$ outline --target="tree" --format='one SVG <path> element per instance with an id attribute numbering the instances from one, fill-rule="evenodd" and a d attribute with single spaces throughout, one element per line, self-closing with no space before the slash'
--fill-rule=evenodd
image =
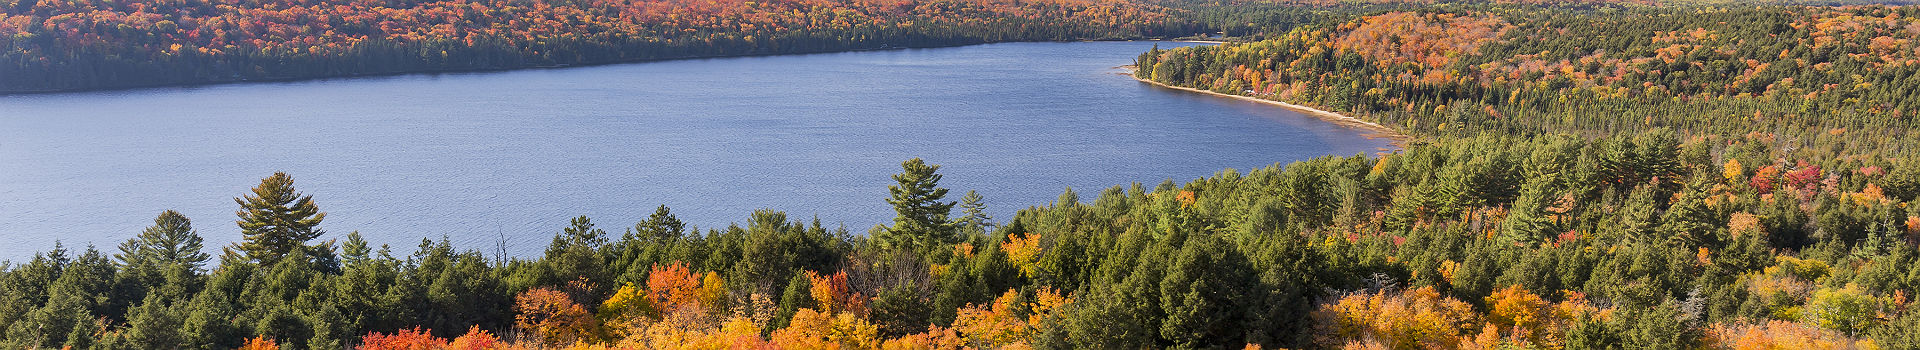
<path id="1" fill-rule="evenodd" d="M 872 318 L 882 335 L 888 337 L 898 337 L 924 330 L 933 323 L 930 317 L 934 312 L 932 303 L 920 294 L 916 285 L 909 283 L 884 288 L 878 292 L 869 306 Z"/>
<path id="2" fill-rule="evenodd" d="M 1920 199 L 1920 157 L 1912 157 L 1893 167 L 1892 171 L 1884 178 L 1882 186 L 1885 190 L 1886 194 L 1900 200 L 1911 200 Z"/>
<path id="3" fill-rule="evenodd" d="M 584 278 L 590 281 L 608 281 L 607 259 L 601 255 L 601 248 L 607 242 L 606 231 L 597 228 L 586 215 L 571 219 L 569 226 L 554 237 L 545 253 L 545 258 L 542 262 L 548 274 L 537 284 L 542 285 L 557 285 Z"/>
<path id="4" fill-rule="evenodd" d="M 123 294 L 119 296 L 127 301 L 135 301 L 150 294 L 160 294 L 166 303 L 175 303 L 183 300 L 199 289 L 203 263 L 210 259 L 209 255 L 202 251 L 202 239 L 191 227 L 189 220 L 177 212 L 169 210 L 160 214 L 155 220 L 155 225 L 148 228 L 136 237 L 121 244 L 115 258 L 121 262 L 123 269 L 118 276 Z"/>
<path id="5" fill-rule="evenodd" d="M 1510 208 L 1510 213 L 1501 226 L 1506 233 L 1507 238 L 1514 242 L 1535 242 L 1555 233 L 1554 223 L 1548 216 L 1546 209 L 1552 205 L 1551 201 L 1555 198 L 1554 186 L 1557 181 L 1557 175 L 1551 175 L 1544 178 L 1528 181 L 1522 188 L 1521 193 Z"/>
<path id="6" fill-rule="evenodd" d="M 1217 348 L 1263 340 L 1265 330 L 1256 328 L 1256 315 L 1249 314 L 1257 308 L 1253 301 L 1266 293 L 1258 287 L 1259 278 L 1244 257 L 1227 243 L 1213 236 L 1196 234 L 1182 246 L 1173 261 L 1152 263 L 1171 263 L 1159 285 L 1160 309 L 1166 318 L 1159 327 L 1159 335 L 1179 348 Z"/>
<path id="7" fill-rule="evenodd" d="M 544 287 L 523 292 L 516 298 L 515 309 L 518 313 L 515 324 L 517 328 L 531 332 L 539 337 L 542 344 L 570 344 L 577 340 L 581 340 L 594 334 L 595 321 L 592 315 L 582 306 L 575 303 L 566 293 Z"/>
<path id="8" fill-rule="evenodd" d="M 936 173 L 940 166 L 927 164 L 919 158 L 914 158 L 902 163 L 903 172 L 892 177 L 900 184 L 889 187 L 890 197 L 888 201 L 898 214 L 892 227 L 884 231 L 875 239 L 883 248 L 913 250 L 928 248 L 935 243 L 952 243 L 957 241 L 953 223 L 947 219 L 955 202 L 940 202 L 949 190 L 937 186 L 942 176 Z"/>
<path id="9" fill-rule="evenodd" d="M 799 310 L 815 308 L 817 305 L 811 293 L 811 286 L 810 271 L 800 270 L 795 272 L 792 278 L 786 283 L 777 306 L 776 313 L 768 329 L 777 329 L 786 327 L 794 316 Z"/>
<path id="10" fill-rule="evenodd" d="M 685 263 L 677 261 L 666 266 L 656 265 L 652 267 L 647 279 L 646 286 L 647 300 L 659 310 L 668 313 L 678 311 L 683 308 L 699 306 L 696 292 L 700 285 L 702 276 L 694 273 L 688 269 Z"/>
<path id="11" fill-rule="evenodd" d="M 128 324 L 127 338 L 132 344 L 144 349 L 174 349 L 186 347 L 189 338 L 182 331 L 185 324 L 186 312 L 185 304 L 165 305 L 164 301 L 156 295 L 149 295 L 141 305 L 131 309 L 127 316 Z"/>
<path id="12" fill-rule="evenodd" d="M 1323 304 L 1312 316 L 1320 324 L 1319 339 L 1323 346 L 1349 346 L 1372 341 L 1391 349 L 1434 348 L 1452 348 L 1469 325 L 1479 325 L 1479 319 L 1467 303 L 1442 296 L 1431 287 L 1421 287 L 1404 292 L 1386 291 L 1349 294 Z"/>
<path id="13" fill-rule="evenodd" d="M 166 210 L 156 218 L 154 226 L 149 227 L 136 237 L 120 245 L 121 253 L 115 256 L 125 266 L 160 267 L 183 266 L 197 272 L 203 263 L 210 259 L 209 255 L 202 251 L 203 238 L 193 230 L 189 219 L 176 211 Z"/>
<path id="14" fill-rule="evenodd" d="M 310 196 L 303 196 L 294 190 L 292 177 L 283 172 L 276 172 L 253 189 L 251 194 L 234 200 L 242 209 L 235 214 L 241 219 L 236 222 L 242 230 L 245 241 L 240 247 L 250 259 L 269 265 L 293 250 L 304 248 L 305 242 L 320 237 L 324 232 L 317 227 L 325 217 L 326 213 L 320 212 Z"/>
<path id="15" fill-rule="evenodd" d="M 955 222 L 959 227 L 965 230 L 967 234 L 984 234 L 995 226 L 990 215 L 986 213 L 987 208 L 982 196 L 973 191 L 969 191 L 961 197 L 959 205 L 962 209 L 963 215 Z"/>
<path id="16" fill-rule="evenodd" d="M 644 237 L 649 237 L 655 239 L 665 239 L 681 237 L 685 232 L 685 224 L 671 213 L 667 206 L 661 205 L 646 219 L 637 224 L 634 231 Z"/>
<path id="17" fill-rule="evenodd" d="M 1815 291 L 1802 312 L 1804 319 L 1821 327 L 1845 333 L 1850 336 L 1866 331 L 1876 322 L 1875 316 L 1879 311 L 1878 300 L 1860 290 L 1858 286 L 1851 284 L 1841 289 L 1825 288 Z"/>

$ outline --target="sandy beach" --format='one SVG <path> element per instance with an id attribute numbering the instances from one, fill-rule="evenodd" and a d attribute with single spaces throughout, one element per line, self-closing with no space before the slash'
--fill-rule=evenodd
<path id="1" fill-rule="evenodd" d="M 1412 138 L 1391 128 L 1349 116 L 1306 106 L 1278 101 L 1238 95 L 1224 94 L 1211 91 L 1168 85 L 1140 78 L 1128 72 L 1124 74 L 1138 81 L 1165 88 L 1217 96 L 1278 106 L 1296 111 L 1343 126 L 1367 131 L 1366 137 L 1373 138 L 1386 138 L 1391 140 L 1394 146 L 1403 149 Z"/>

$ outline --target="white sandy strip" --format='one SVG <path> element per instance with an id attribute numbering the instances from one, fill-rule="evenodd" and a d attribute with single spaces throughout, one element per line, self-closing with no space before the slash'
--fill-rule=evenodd
<path id="1" fill-rule="evenodd" d="M 1226 94 L 1210 91 L 1184 87 L 1174 86 L 1140 78 L 1129 73 L 1124 73 L 1135 80 L 1166 88 L 1230 98 L 1259 103 L 1274 105 L 1290 109 L 1325 120 L 1345 126 L 1363 129 L 1370 132 L 1369 137 L 1380 137 L 1390 139 L 1396 147 L 1405 148 L 1407 142 L 1413 138 L 1391 128 L 1338 113 L 1327 111 L 1306 106 L 1271 100 L 1238 95 Z"/>

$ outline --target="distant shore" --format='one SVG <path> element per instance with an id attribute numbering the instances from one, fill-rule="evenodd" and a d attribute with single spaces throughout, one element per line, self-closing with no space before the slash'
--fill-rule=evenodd
<path id="1" fill-rule="evenodd" d="M 1342 114 L 1301 105 L 1246 96 L 1227 94 L 1198 89 L 1168 85 L 1134 76 L 1130 71 L 1124 75 L 1139 81 L 1160 87 L 1235 99 L 1278 106 L 1306 114 L 1329 122 L 1347 127 L 1366 131 L 1363 137 L 1374 138 L 1384 138 L 1390 140 L 1392 145 L 1397 148 L 1405 149 L 1413 138 L 1410 136 L 1388 127 Z"/>

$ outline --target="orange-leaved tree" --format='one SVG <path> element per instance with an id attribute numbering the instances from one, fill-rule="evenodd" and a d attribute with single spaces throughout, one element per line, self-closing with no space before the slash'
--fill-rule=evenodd
<path id="1" fill-rule="evenodd" d="M 675 262 L 666 266 L 656 265 L 652 267 L 647 279 L 647 292 L 648 300 L 652 302 L 658 310 L 669 313 L 677 311 L 682 308 L 697 307 L 698 300 L 696 292 L 701 282 L 701 275 L 693 274 L 684 262 Z"/>
<path id="2" fill-rule="evenodd" d="M 590 339 L 596 334 L 597 322 L 587 310 L 573 301 L 567 293 L 543 287 L 533 289 L 522 293 L 516 297 L 516 327 L 535 335 L 539 341 L 548 344 L 563 344 Z"/>
<path id="3" fill-rule="evenodd" d="M 248 340 L 240 347 L 236 350 L 279 350 L 279 347 L 274 340 L 263 337 L 256 337 Z"/>
<path id="4" fill-rule="evenodd" d="M 392 334 L 384 334 L 377 332 L 371 332 L 362 337 L 360 350 L 431 350 L 444 348 L 448 345 L 446 340 L 432 336 L 430 332 L 416 328 L 399 330 Z"/>
<path id="5" fill-rule="evenodd" d="M 490 332 L 481 329 L 477 326 L 472 326 L 467 333 L 452 340 L 446 348 L 450 350 L 478 350 L 495 349 L 505 345 L 499 338 Z"/>
<path id="6" fill-rule="evenodd" d="M 973 305 L 959 310 L 952 329 L 962 334 L 967 345 L 980 348 L 1027 347 L 1031 336 L 1036 333 L 1053 311 L 1071 301 L 1053 289 L 1044 288 L 1034 293 L 1033 301 L 1023 303 L 1020 293 L 1011 289 L 999 297 L 990 305 Z M 927 333 L 930 337 L 940 330 L 936 329 Z"/>
<path id="7" fill-rule="evenodd" d="M 1441 295 L 1430 286 L 1401 292 L 1389 291 L 1349 294 L 1333 302 L 1322 305 L 1311 315 L 1320 327 L 1318 341 L 1327 346 L 1340 347 L 1361 346 L 1397 349 L 1438 348 L 1456 348 L 1465 331 L 1479 324 L 1479 317 L 1467 303 Z"/>
<path id="8" fill-rule="evenodd" d="M 774 332 L 772 336 L 772 342 L 784 348 L 801 349 L 872 349 L 881 345 L 877 326 L 850 312 L 831 314 L 803 308 L 797 311 L 793 316 L 788 327 Z"/>
<path id="9" fill-rule="evenodd" d="M 1708 333 L 1709 337 L 1715 348 L 1742 350 L 1807 349 L 1867 349 L 1874 348 L 1871 341 L 1854 339 L 1838 331 L 1826 329 L 1803 323 L 1774 320 L 1759 324 L 1715 324 Z"/>
<path id="10" fill-rule="evenodd" d="M 863 318 L 866 314 L 866 298 L 859 293 L 854 291 L 850 285 L 845 271 L 841 271 L 831 275 L 820 275 L 809 271 L 808 276 L 811 282 L 810 293 L 822 313 L 830 315 L 838 313 L 850 313 Z"/>

